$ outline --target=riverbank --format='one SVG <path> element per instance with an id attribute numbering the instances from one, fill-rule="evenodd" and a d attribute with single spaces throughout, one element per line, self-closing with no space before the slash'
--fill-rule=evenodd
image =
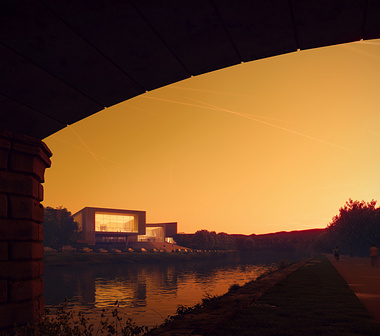
<path id="1" fill-rule="evenodd" d="M 148 336 L 201 335 L 215 336 L 246 335 L 260 335 L 375 335 L 380 335 L 380 324 L 377 324 L 341 276 L 324 256 L 297 263 L 252 282 L 236 290 L 231 291 L 202 308 L 194 310 L 170 323 L 150 332 Z"/>
<path id="2" fill-rule="evenodd" d="M 77 266 L 87 264 L 85 265 L 108 264 L 120 264 L 124 263 L 128 264 L 137 263 L 142 263 L 179 262 L 204 260 L 204 258 L 225 258 L 236 254 L 232 252 L 214 251 L 216 252 L 192 252 L 184 253 L 186 252 L 160 253 L 143 252 L 121 253 L 102 253 L 92 252 L 88 253 L 78 252 L 70 252 L 66 253 L 62 252 L 45 252 L 44 257 L 44 265 L 49 266 Z"/>

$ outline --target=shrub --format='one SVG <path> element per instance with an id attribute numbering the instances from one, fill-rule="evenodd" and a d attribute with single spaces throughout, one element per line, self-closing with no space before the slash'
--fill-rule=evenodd
<path id="1" fill-rule="evenodd" d="M 240 289 L 238 288 L 242 288 L 241 287 L 239 284 L 235 283 L 233 284 L 229 287 L 229 291 L 234 291 Z"/>
<path id="2" fill-rule="evenodd" d="M 144 326 L 138 326 L 129 318 L 122 324 L 122 319 L 118 314 L 118 303 L 116 300 L 115 307 L 111 312 L 112 318 L 106 317 L 106 311 L 104 308 L 100 317 L 100 321 L 96 327 L 94 323 L 91 323 L 89 318 L 85 317 L 84 313 L 80 311 L 76 312 L 67 309 L 66 302 L 60 305 L 56 310 L 51 313 L 48 309 L 45 310 L 45 314 L 41 316 L 38 322 L 21 327 L 16 327 L 14 335 L 19 336 L 31 335 L 38 336 L 58 335 L 63 336 L 77 336 L 84 335 L 89 336 L 104 335 L 111 336 L 115 335 L 130 336 L 135 336 L 140 335 L 148 331 L 148 327 Z"/>

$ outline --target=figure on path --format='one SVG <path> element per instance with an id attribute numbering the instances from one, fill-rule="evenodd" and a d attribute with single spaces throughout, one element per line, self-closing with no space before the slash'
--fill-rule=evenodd
<path id="1" fill-rule="evenodd" d="M 378 248 L 374 245 L 376 244 L 373 244 L 370 249 L 370 253 L 371 263 L 372 266 L 378 266 Z"/>
<path id="2" fill-rule="evenodd" d="M 337 260 L 338 262 L 340 254 L 340 249 L 339 251 L 338 245 L 333 251 L 333 253 L 336 261 Z"/>

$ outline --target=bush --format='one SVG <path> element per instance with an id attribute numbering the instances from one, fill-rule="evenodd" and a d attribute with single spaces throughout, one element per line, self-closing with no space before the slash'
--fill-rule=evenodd
<path id="1" fill-rule="evenodd" d="M 45 314 L 41 316 L 38 322 L 33 324 L 29 324 L 23 327 L 16 327 L 14 335 L 19 336 L 31 335 L 40 336 L 56 335 L 63 336 L 74 336 L 85 335 L 89 336 L 104 335 L 110 336 L 114 335 L 131 336 L 135 336 L 140 335 L 148 331 L 148 327 L 144 326 L 138 326 L 129 318 L 122 324 L 122 318 L 118 316 L 118 301 L 115 302 L 115 307 L 111 312 L 112 318 L 107 317 L 106 311 L 104 308 L 100 317 L 100 321 L 96 327 L 94 323 L 91 323 L 89 318 L 85 317 L 84 313 L 80 311 L 76 313 L 76 312 L 67 309 L 66 303 L 60 305 L 56 310 L 51 313 L 48 309 L 45 310 Z"/>
<path id="2" fill-rule="evenodd" d="M 241 287 L 239 284 L 235 283 L 233 284 L 229 287 L 229 291 L 234 291 L 240 289 L 238 288 L 242 288 Z"/>

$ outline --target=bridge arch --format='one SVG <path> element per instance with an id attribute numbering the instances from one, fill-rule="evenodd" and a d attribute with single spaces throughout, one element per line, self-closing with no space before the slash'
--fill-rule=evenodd
<path id="1" fill-rule="evenodd" d="M 212 0 L 157 1 L 117 0 L 104 1 L 72 0 L 59 1 L 45 0 L 5 0 L 0 3 L 0 64 L 1 68 L 0 105 L 0 207 L 0 329 L 11 326 L 14 322 L 23 323 L 35 317 L 34 311 L 42 308 L 42 232 L 41 227 L 42 215 L 40 202 L 43 197 L 42 186 L 45 168 L 50 166 L 50 151 L 40 140 L 71 124 L 103 109 L 151 90 L 194 76 L 241 63 L 301 50 L 380 37 L 380 3 L 375 0 L 287 0 L 254 1 Z"/>

